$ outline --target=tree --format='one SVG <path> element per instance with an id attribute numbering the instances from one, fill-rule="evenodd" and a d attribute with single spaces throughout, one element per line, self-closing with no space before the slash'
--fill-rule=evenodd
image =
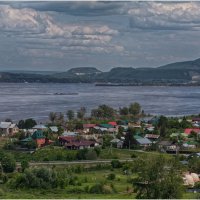
<path id="1" fill-rule="evenodd" d="M 64 117 L 63 113 L 60 112 L 57 117 L 57 119 L 58 123 L 63 124 L 64 122 Z"/>
<path id="2" fill-rule="evenodd" d="M 100 119 L 109 119 L 114 117 L 116 113 L 116 111 L 111 107 L 107 105 L 103 104 L 104 105 L 100 105 L 97 109 L 93 109 L 91 112 L 91 117 L 97 118 Z"/>
<path id="3" fill-rule="evenodd" d="M 11 154 L 6 153 L 5 155 L 4 153 L 2 160 L 1 159 L 1 164 L 2 168 L 5 173 L 10 173 L 14 171 L 16 167 L 16 162 L 14 158 Z"/>
<path id="4" fill-rule="evenodd" d="M 24 172 L 25 169 L 29 167 L 29 164 L 27 160 L 23 160 L 21 163 L 22 172 Z"/>
<path id="5" fill-rule="evenodd" d="M 86 108 L 85 107 L 81 107 L 79 111 L 77 113 L 77 118 L 82 119 L 83 119 L 86 113 Z"/>
<path id="6" fill-rule="evenodd" d="M 72 110 L 68 110 L 66 114 L 69 121 L 73 120 L 75 116 L 74 111 Z"/>
<path id="7" fill-rule="evenodd" d="M 178 163 L 175 159 L 167 160 L 166 158 L 162 157 L 155 157 L 157 158 L 143 160 L 142 165 L 140 165 L 139 174 L 138 172 L 138 177 L 134 179 L 133 184 L 137 193 L 137 194 L 136 198 L 149 199 L 180 199 L 182 195 L 183 191 L 183 182 L 181 176 L 181 174 Z"/>
<path id="8" fill-rule="evenodd" d="M 166 133 L 166 131 L 168 124 L 168 119 L 164 116 L 160 116 L 159 120 L 158 121 L 158 126 L 160 131 L 160 135 L 163 137 L 165 137 Z"/>
<path id="9" fill-rule="evenodd" d="M 26 119 L 24 123 L 24 128 L 26 129 L 30 129 L 34 127 L 36 125 L 37 125 L 36 121 L 34 119 L 30 118 L 28 119 Z"/>
<path id="10" fill-rule="evenodd" d="M 135 116 L 140 114 L 141 112 L 141 107 L 139 103 L 135 102 L 135 103 L 130 104 L 129 109 L 130 114 L 134 115 Z"/>
<path id="11" fill-rule="evenodd" d="M 24 126 L 25 122 L 24 120 L 20 120 L 18 123 L 18 125 L 17 125 L 19 129 L 24 129 L 24 128 L 25 124 Z"/>
<path id="12" fill-rule="evenodd" d="M 124 145 L 123 143 L 124 147 L 128 148 L 132 148 L 131 147 L 134 143 L 134 135 L 136 132 L 136 130 L 132 128 L 128 128 L 127 132 L 125 136 Z"/>
<path id="13" fill-rule="evenodd" d="M 53 124 L 54 124 L 57 117 L 57 114 L 54 112 L 50 112 L 49 115 L 49 119 L 52 123 Z"/>
<path id="14" fill-rule="evenodd" d="M 120 115 L 128 115 L 129 113 L 129 108 L 127 107 L 122 107 L 124 108 L 120 108 L 119 111 Z"/>

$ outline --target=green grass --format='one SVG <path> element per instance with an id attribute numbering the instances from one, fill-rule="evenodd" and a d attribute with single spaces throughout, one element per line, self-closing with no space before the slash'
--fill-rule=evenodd
<path id="1" fill-rule="evenodd" d="M 45 189 L 22 189 L 18 190 L 14 189 L 10 189 L 5 185 L 0 185 L 0 198 L 9 199 L 14 199 L 12 198 L 20 199 L 25 198 L 29 199 L 33 198 L 37 199 L 46 198 L 54 199 L 59 198 L 71 198 L 78 199 L 76 198 L 97 199 L 95 198 L 104 199 L 114 198 L 121 199 L 126 199 L 124 198 L 130 199 L 128 198 L 133 199 L 135 196 L 135 194 L 131 192 L 127 192 L 127 187 L 132 189 L 132 184 L 127 182 L 127 177 L 128 176 L 123 174 L 122 169 L 117 169 L 113 171 L 105 169 L 106 170 L 90 170 L 80 173 L 75 173 L 73 174 L 77 177 L 77 181 L 82 184 L 76 185 L 71 185 L 67 186 L 63 189 L 59 189 L 59 188 L 44 190 Z M 93 194 L 87 193 L 84 189 L 87 185 L 90 189 L 90 187 L 97 183 L 98 183 L 102 182 L 107 185 L 113 185 L 116 191 L 108 194 Z M 115 180 L 107 180 L 107 176 L 111 173 L 115 173 L 117 175 L 116 176 Z"/>

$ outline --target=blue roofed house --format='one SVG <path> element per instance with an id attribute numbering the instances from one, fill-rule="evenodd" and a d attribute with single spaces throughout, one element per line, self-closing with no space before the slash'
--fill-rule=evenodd
<path id="1" fill-rule="evenodd" d="M 148 147 L 152 145 L 152 143 L 148 138 L 144 138 L 138 135 L 135 135 L 134 138 L 136 143 L 141 147 Z"/>

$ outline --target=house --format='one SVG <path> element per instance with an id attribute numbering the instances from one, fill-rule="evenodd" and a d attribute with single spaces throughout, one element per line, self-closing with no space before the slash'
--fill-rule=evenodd
<path id="1" fill-rule="evenodd" d="M 163 152 L 170 151 L 177 151 L 178 150 L 178 146 L 171 141 L 161 141 L 159 142 L 158 143 L 158 148 L 161 149 L 159 150 Z"/>
<path id="2" fill-rule="evenodd" d="M 188 141 L 184 143 L 183 142 L 183 146 L 182 144 L 183 148 L 191 149 L 195 149 L 198 144 L 198 142 L 192 141 Z"/>
<path id="3" fill-rule="evenodd" d="M 85 133 L 89 133 L 91 129 L 95 127 L 97 125 L 95 124 L 83 124 L 83 132 Z"/>
<path id="4" fill-rule="evenodd" d="M 40 130 L 46 130 L 48 128 L 44 125 L 40 124 L 39 125 L 35 125 L 33 128 L 33 129 Z"/>
<path id="5" fill-rule="evenodd" d="M 143 137 L 140 138 L 138 137 L 135 139 L 138 145 L 142 147 L 147 147 L 152 145 L 152 142 L 147 138 L 141 138 Z"/>
<path id="6" fill-rule="evenodd" d="M 70 136 L 74 137 L 78 135 L 78 133 L 76 132 L 68 132 L 66 131 L 62 133 L 62 136 Z"/>
<path id="7" fill-rule="evenodd" d="M 185 134 L 190 135 L 192 131 L 193 132 L 194 132 L 198 134 L 199 132 L 200 134 L 200 128 L 186 128 L 184 131 Z"/>
<path id="8" fill-rule="evenodd" d="M 112 143 L 110 144 L 115 144 L 117 148 L 123 148 L 124 141 L 120 140 L 116 138 L 110 141 Z"/>
<path id="9" fill-rule="evenodd" d="M 77 141 L 72 141 L 69 143 L 67 143 L 63 146 L 65 146 L 65 148 L 72 150 L 83 149 L 87 148 L 91 148 L 95 147 L 95 143 L 94 141 L 82 140 L 75 140 Z"/>
<path id="10" fill-rule="evenodd" d="M 113 121 L 107 123 L 111 125 L 114 127 L 117 127 L 117 122 Z"/>
<path id="11" fill-rule="evenodd" d="M 66 143 L 70 143 L 74 141 L 76 141 L 76 137 L 74 136 L 59 136 L 58 138 L 60 145 L 64 146 Z"/>
<path id="12" fill-rule="evenodd" d="M 149 140 L 154 142 L 157 141 L 160 136 L 161 135 L 151 134 L 147 134 L 146 133 L 145 138 L 149 139 Z"/>
<path id="13" fill-rule="evenodd" d="M 16 124 L 14 124 L 11 122 L 0 122 L 0 133 L 4 134 L 5 135 L 13 135 L 19 131 L 19 129 Z"/>
<path id="14" fill-rule="evenodd" d="M 99 128 L 100 127 L 108 129 L 110 128 L 114 128 L 114 126 L 110 124 L 99 124 Z"/>
<path id="15" fill-rule="evenodd" d="M 49 128 L 53 133 L 57 133 L 58 131 L 58 127 L 56 126 L 50 126 Z"/>
<path id="16" fill-rule="evenodd" d="M 37 130 L 31 135 L 33 136 L 30 136 L 20 141 L 20 142 L 25 143 L 33 141 L 37 142 L 36 143 L 37 147 L 41 147 L 52 143 L 54 141 L 52 141 L 45 137 L 42 130 Z"/>
<path id="17" fill-rule="evenodd" d="M 130 122 L 128 123 L 128 127 L 135 128 L 141 128 L 141 127 L 140 123 L 136 123 Z"/>

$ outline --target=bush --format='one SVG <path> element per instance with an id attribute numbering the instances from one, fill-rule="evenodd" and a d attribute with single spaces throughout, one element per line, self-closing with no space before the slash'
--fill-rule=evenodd
<path id="1" fill-rule="evenodd" d="M 118 160 L 112 160 L 111 163 L 112 168 L 121 168 L 122 166 L 121 162 Z"/>
<path id="2" fill-rule="evenodd" d="M 107 179 L 110 180 L 114 180 L 116 176 L 114 173 L 110 173 L 112 174 L 108 174 Z"/>
<path id="3" fill-rule="evenodd" d="M 138 157 L 134 152 L 131 156 L 131 158 L 137 158 Z"/>
<path id="4" fill-rule="evenodd" d="M 89 189 L 89 193 L 98 194 L 102 194 L 103 192 L 103 184 L 99 183 L 94 184 L 96 185 L 91 186 L 90 191 Z"/>
<path id="5" fill-rule="evenodd" d="M 98 157 L 99 157 L 99 156 L 101 152 L 101 148 L 99 147 L 95 147 L 94 150 L 96 153 Z"/>
<path id="6" fill-rule="evenodd" d="M 16 167 L 16 162 L 14 158 L 11 154 L 4 154 L 3 159 L 2 157 L 1 163 L 3 170 L 5 173 L 10 173 L 14 171 Z"/>
<path id="7" fill-rule="evenodd" d="M 96 160 L 97 159 L 97 155 L 96 151 L 92 150 L 89 150 L 86 154 L 85 156 L 86 160 Z"/>

